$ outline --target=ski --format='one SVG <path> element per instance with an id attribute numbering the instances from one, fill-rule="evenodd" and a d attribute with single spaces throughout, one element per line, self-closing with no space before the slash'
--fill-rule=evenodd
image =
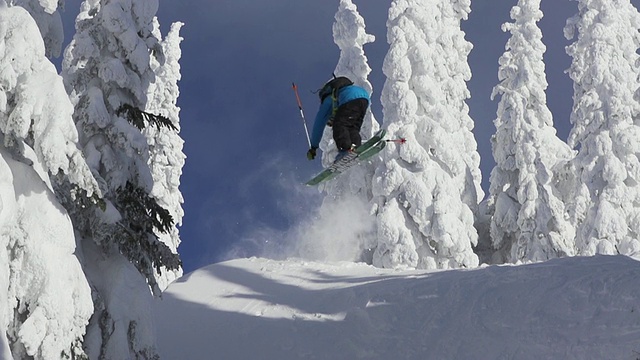
<path id="1" fill-rule="evenodd" d="M 352 153 L 339 160 L 307 182 L 306 185 L 313 186 L 325 181 L 331 180 L 338 175 L 361 162 L 370 158 L 381 151 L 386 146 L 386 142 L 383 138 L 387 132 L 383 129 L 381 129 L 368 140 L 360 146 Z"/>

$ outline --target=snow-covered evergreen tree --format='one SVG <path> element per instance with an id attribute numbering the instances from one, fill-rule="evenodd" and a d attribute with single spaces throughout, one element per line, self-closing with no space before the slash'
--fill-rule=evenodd
<path id="1" fill-rule="evenodd" d="M 368 79 L 371 69 L 363 49 L 364 45 L 375 41 L 375 36 L 366 33 L 365 21 L 359 13 L 355 4 L 350 0 L 341 0 L 335 16 L 335 21 L 333 25 L 333 35 L 334 41 L 340 50 L 340 56 L 334 72 L 335 76 L 345 76 L 352 80 L 355 84 L 362 87 L 372 95 L 373 88 Z M 327 127 L 320 145 L 323 152 L 323 165 L 327 167 L 332 164 L 337 154 L 337 149 L 333 140 L 331 128 Z M 361 129 L 361 135 L 363 139 L 368 139 L 379 129 L 379 125 L 375 119 L 372 112 L 368 110 Z M 326 192 L 335 194 L 340 192 L 353 183 L 353 179 L 336 182 L 327 183 Z M 359 184 L 347 192 L 354 192 L 365 191 L 363 184 Z M 360 173 L 357 177 L 361 178 L 364 174 Z M 364 173 L 372 173 L 371 170 Z"/>
<path id="2" fill-rule="evenodd" d="M 473 267 L 478 265 L 478 258 L 471 249 L 477 242 L 477 233 L 474 227 L 474 212 L 483 195 L 480 186 L 479 156 L 472 130 L 474 125 L 465 102 L 470 95 L 465 83 L 472 75 L 466 59 L 473 45 L 466 41 L 459 22 L 467 17 L 470 11 L 470 0 L 443 1 L 439 0 L 393 0 L 387 23 L 390 48 L 383 65 L 383 71 L 387 77 L 382 94 L 384 122 L 391 137 L 403 137 L 407 139 L 406 145 L 388 145 L 383 161 L 377 169 L 372 192 L 378 197 L 377 222 L 378 245 L 374 255 L 374 265 L 386 267 L 443 268 Z"/>
<path id="3" fill-rule="evenodd" d="M 64 0 L 7 0 L 9 6 L 20 6 L 26 9 L 31 15 L 37 24 L 45 44 L 45 53 L 47 57 L 59 57 L 60 55 L 64 36 L 63 31 L 62 20 L 58 9 L 64 7 Z"/>
<path id="4" fill-rule="evenodd" d="M 580 254 L 621 254 L 632 255 L 640 253 L 640 127 L 639 119 L 640 105 L 638 96 L 640 63 L 637 51 L 640 43 L 640 16 L 629 0 L 578 0 L 579 13 L 568 20 L 565 32 L 567 39 L 575 39 L 574 43 L 567 48 L 567 52 L 573 59 L 569 73 L 574 83 L 574 104 L 571 120 L 573 125 L 568 144 L 579 151 L 573 165 L 577 173 L 577 185 L 570 204 L 574 221 L 577 225 L 577 246 Z"/>
<path id="5" fill-rule="evenodd" d="M 575 230 L 569 221 L 563 201 L 554 185 L 554 167 L 563 166 L 574 156 L 568 145 L 556 137 L 551 113 L 546 105 L 546 91 L 547 85 L 543 55 L 546 49 L 542 41 L 542 33 L 536 23 L 543 17 L 539 0 L 519 0 L 518 4 L 511 9 L 511 17 L 515 22 L 503 24 L 503 30 L 511 33 L 504 55 L 500 58 L 499 85 L 494 88 L 493 96 L 501 95 L 495 122 L 497 131 L 492 140 L 493 154 L 497 164 L 491 173 L 490 184 L 489 211 L 492 215 L 491 232 L 493 246 L 500 251 L 494 262 L 540 261 L 575 254 Z"/>
<path id="6" fill-rule="evenodd" d="M 50 174 L 65 177 L 80 190 L 84 191 L 89 196 L 100 195 L 97 184 L 77 145 L 78 135 L 76 128 L 70 120 L 73 113 L 73 107 L 66 97 L 64 87 L 54 65 L 45 58 L 42 40 L 38 33 L 31 32 L 34 21 L 30 16 L 16 7 L 5 8 L 4 14 L 14 14 L 24 25 L 16 24 L 14 18 L 3 27 L 6 50 L 0 55 L 5 65 L 1 73 L 2 83 L 0 94 L 0 130 L 3 135 L 5 146 L 17 160 L 31 161 L 24 158 L 25 145 L 31 147 L 35 152 L 39 161 Z M 23 31 L 22 35 L 13 32 Z"/>
<path id="7" fill-rule="evenodd" d="M 84 353 L 81 347 L 86 325 L 93 310 L 90 289 L 78 260 L 73 228 L 69 217 L 57 200 L 51 185 L 61 180 L 69 184 L 67 196 L 75 201 L 87 196 L 100 196 L 98 186 L 77 146 L 78 134 L 72 119 L 73 107 L 53 64 L 45 56 L 45 45 L 34 19 L 20 6 L 9 7 L 2 0 L 0 4 L 0 100 L 0 182 L 0 328 L 3 358 L 28 359 L 54 359 L 83 357 Z"/>
<path id="8" fill-rule="evenodd" d="M 81 6 L 81 11 L 76 20 L 76 34 L 65 52 L 63 74 L 68 91 L 75 105 L 74 119 L 81 132 L 80 142 L 89 164 L 104 193 L 105 207 L 68 205 L 76 229 L 82 239 L 85 270 L 94 291 L 95 311 L 90 323 L 85 345 L 91 358 L 132 358 L 151 359 L 157 357 L 149 307 L 152 297 L 145 281 L 156 295 L 161 292 L 155 276 L 160 270 L 180 271 L 181 262 L 170 246 L 158 239 L 158 233 L 170 233 L 175 223 L 170 213 L 153 194 L 154 179 L 150 167 L 151 162 L 149 144 L 142 130 L 150 126 L 177 129 L 170 118 L 144 111 L 153 107 L 148 100 L 149 91 L 156 93 L 164 90 L 150 90 L 150 86 L 156 79 L 150 57 L 155 57 L 161 67 L 164 63 L 163 49 L 154 33 L 154 17 L 158 7 L 158 0 L 85 0 Z"/>
<path id="9" fill-rule="evenodd" d="M 148 127 L 143 130 L 149 144 L 150 155 L 149 162 L 154 183 L 151 195 L 158 200 L 158 204 L 169 211 L 174 223 L 167 232 L 156 232 L 159 239 L 170 248 L 173 253 L 177 253 L 177 249 L 180 243 L 179 232 L 177 226 L 181 224 L 184 213 L 182 206 L 184 200 L 179 189 L 180 178 L 186 157 L 182 151 L 184 142 L 178 134 L 180 128 L 177 101 L 179 94 L 178 82 L 181 78 L 179 61 L 181 56 L 180 44 L 182 40 L 179 34 L 182 23 L 174 23 L 166 37 L 161 43 L 166 61 L 162 64 L 152 57 L 152 69 L 156 75 L 156 82 L 150 85 L 149 98 L 146 111 L 155 114 L 159 114 L 169 119 L 177 131 L 166 127 Z M 182 275 L 182 268 L 171 270 L 164 267 L 161 273 L 155 274 L 160 289 L 164 289 L 171 282 Z M 162 39 L 157 18 L 154 22 L 154 34 L 158 39 Z"/>
<path id="10" fill-rule="evenodd" d="M 368 79 L 371 69 L 363 49 L 364 45 L 375 41 L 375 36 L 366 33 L 364 20 L 351 0 L 341 0 L 335 18 L 333 26 L 333 33 L 334 41 L 340 50 L 340 57 L 334 73 L 338 76 L 345 76 L 352 80 L 355 84 L 362 87 L 371 95 L 374 89 Z M 372 200 L 371 183 L 375 170 L 375 165 L 371 163 L 363 163 L 330 182 L 325 183 L 321 188 L 326 194 L 320 210 L 320 214 L 332 213 L 334 217 L 336 212 L 345 212 L 341 216 L 353 219 L 364 219 L 372 216 L 368 211 L 367 204 Z M 347 238 L 341 239 L 342 245 L 353 249 L 347 254 L 340 254 L 346 257 L 332 260 L 339 260 L 370 261 L 369 251 L 375 244 L 372 226 L 363 226 L 363 221 L 345 223 L 350 229 L 334 229 L 335 234 L 346 234 Z M 333 139 L 332 128 L 327 127 L 319 147 L 323 150 L 323 165 L 327 167 L 332 164 L 337 154 L 337 148 Z M 379 130 L 379 126 L 370 108 L 366 115 L 360 132 L 362 139 L 368 139 Z M 355 214 L 354 211 L 362 211 L 367 213 Z M 349 256 L 357 257 L 350 260 Z"/>

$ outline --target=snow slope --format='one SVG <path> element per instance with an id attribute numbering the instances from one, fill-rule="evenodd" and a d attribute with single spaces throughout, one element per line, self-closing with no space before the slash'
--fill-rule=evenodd
<path id="1" fill-rule="evenodd" d="M 322 264 L 297 260 L 279 261 L 256 258 L 242 259 L 211 265 L 184 276 L 170 285 L 155 308 L 160 355 L 165 359 L 518 359 L 638 359 L 640 354 L 640 263 L 622 255 L 566 258 L 528 265 L 487 267 L 470 270 L 433 271 L 401 271 L 375 268 L 363 264 L 345 263 Z"/>

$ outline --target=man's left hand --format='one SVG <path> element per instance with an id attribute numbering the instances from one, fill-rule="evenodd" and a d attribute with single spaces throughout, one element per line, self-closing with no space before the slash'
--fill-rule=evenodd
<path id="1" fill-rule="evenodd" d="M 317 148 L 313 147 L 312 147 L 308 150 L 307 155 L 308 160 L 314 160 L 316 156 L 316 152 Z"/>

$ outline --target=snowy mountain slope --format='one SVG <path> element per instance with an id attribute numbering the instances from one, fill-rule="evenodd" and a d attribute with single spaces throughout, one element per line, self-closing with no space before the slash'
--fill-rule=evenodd
<path id="1" fill-rule="evenodd" d="M 181 278 L 171 284 L 155 308 L 160 355 L 166 359 L 529 359 L 637 359 L 640 354 L 640 263 L 622 255 L 566 258 L 528 265 L 512 266 L 494 266 L 464 271 L 399 271 L 380 269 L 361 264 L 347 263 L 326 264 L 305 262 L 300 260 L 276 261 L 256 258 L 235 260 L 205 267 Z"/>

